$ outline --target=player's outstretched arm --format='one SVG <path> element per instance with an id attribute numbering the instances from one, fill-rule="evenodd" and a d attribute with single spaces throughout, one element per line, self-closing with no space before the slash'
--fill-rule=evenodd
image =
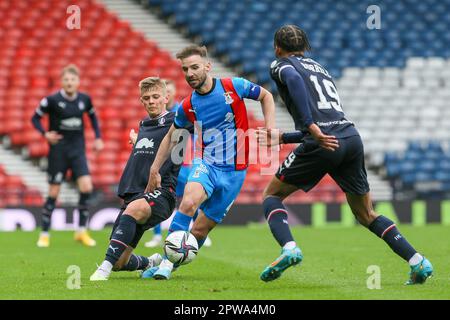
<path id="1" fill-rule="evenodd" d="M 168 158 L 174 146 L 176 145 L 177 141 L 173 141 L 172 137 L 173 133 L 176 129 L 173 123 L 168 132 L 162 141 L 160 145 L 156 156 L 150 169 L 149 177 L 147 186 L 144 192 L 152 192 L 156 189 L 161 186 L 161 178 L 159 172 L 162 166 Z"/>
<path id="2" fill-rule="evenodd" d="M 275 105 L 274 101 L 273 96 L 270 92 L 262 87 L 261 88 L 260 94 L 257 100 L 260 101 L 262 110 L 263 112 L 265 124 L 265 128 L 270 129 L 274 128 L 275 126 Z"/>
<path id="3" fill-rule="evenodd" d="M 273 129 L 259 128 L 256 132 L 257 139 L 258 143 L 262 146 L 274 146 L 283 144 L 300 143 L 304 137 L 304 133 L 300 131 L 290 132 L 284 132 L 279 129 Z"/>

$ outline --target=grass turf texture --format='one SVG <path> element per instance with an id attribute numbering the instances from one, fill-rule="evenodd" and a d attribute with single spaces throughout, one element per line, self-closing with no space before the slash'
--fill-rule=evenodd
<path id="1" fill-rule="evenodd" d="M 38 232 L 28 232 L 0 233 L 0 284 L 0 299 L 265 299 L 450 299 L 450 248 L 448 244 L 449 227 L 434 225 L 423 227 L 400 226 L 401 231 L 414 246 L 431 260 L 435 270 L 435 276 L 422 285 L 404 286 L 409 268 L 405 262 L 394 254 L 383 241 L 361 227 L 346 228 L 330 227 L 317 228 L 303 227 L 293 228 L 293 233 L 304 253 L 304 260 L 300 267 L 289 268 L 281 278 L 267 284 L 259 280 L 260 272 L 279 255 L 279 249 L 266 225 L 252 225 L 248 227 L 218 227 L 211 235 L 214 245 L 210 248 L 202 248 L 198 257 L 190 264 L 180 268 L 169 281 L 156 281 L 152 279 L 139 279 L 136 272 L 123 272 L 113 273 L 108 282 L 90 282 L 89 277 L 103 259 L 110 230 L 91 233 L 98 243 L 96 248 L 87 248 L 73 241 L 73 232 L 52 232 L 50 248 L 36 248 Z M 369 265 L 378 265 L 381 269 L 381 290 L 368 290 L 366 283 L 369 276 L 367 269 Z M 66 285 L 69 275 L 66 271 L 69 265 L 78 265 L 81 270 L 81 289 L 69 290 Z M 147 256 L 162 249 L 147 249 L 142 245 L 151 235 L 147 232 L 135 252 Z"/>

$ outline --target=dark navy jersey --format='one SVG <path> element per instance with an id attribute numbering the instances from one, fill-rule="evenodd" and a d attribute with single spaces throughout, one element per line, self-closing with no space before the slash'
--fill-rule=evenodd
<path id="1" fill-rule="evenodd" d="M 171 112 L 166 112 L 154 119 L 148 117 L 141 121 L 136 142 L 132 150 L 120 180 L 118 190 L 118 196 L 125 200 L 138 194 L 143 193 L 147 185 L 150 169 L 156 156 L 159 146 L 170 128 L 174 120 L 175 114 Z M 180 164 L 174 164 L 170 157 L 163 165 L 160 170 L 161 180 L 161 187 L 169 189 L 173 192 L 176 187 L 178 173 L 180 168 Z"/>
<path id="2" fill-rule="evenodd" d="M 49 131 L 55 131 L 61 134 L 64 137 L 60 143 L 71 142 L 78 140 L 84 144 L 84 128 L 83 113 L 87 112 L 92 117 L 95 113 L 90 97 L 86 94 L 80 92 L 72 99 L 65 94 L 63 90 L 61 90 L 56 93 L 42 99 L 39 106 L 36 110 L 36 113 L 41 117 L 47 112 L 49 116 Z"/>
<path id="3" fill-rule="evenodd" d="M 358 133 L 352 122 L 346 119 L 342 107 L 335 84 L 331 76 L 325 68 L 312 59 L 295 56 L 291 56 L 276 60 L 271 64 L 270 73 L 277 86 L 279 93 L 294 121 L 296 130 L 303 131 L 307 136 L 309 133 L 307 129 L 313 122 L 319 126 L 323 133 L 341 138 L 358 135 Z"/>

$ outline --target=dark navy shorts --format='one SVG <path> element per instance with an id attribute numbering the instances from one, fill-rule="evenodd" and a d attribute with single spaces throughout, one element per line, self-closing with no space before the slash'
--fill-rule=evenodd
<path id="1" fill-rule="evenodd" d="M 331 176 L 345 193 L 359 195 L 363 195 L 369 192 L 369 185 L 367 179 L 367 173 L 365 167 L 363 143 L 360 136 L 350 136 L 352 137 L 339 138 L 339 148 L 333 152 L 320 147 L 316 141 L 310 140 L 304 142 L 291 152 L 279 168 L 275 177 L 284 182 L 293 185 L 306 192 L 310 190 L 327 174 Z"/>
<path id="2" fill-rule="evenodd" d="M 144 224 L 137 224 L 135 235 L 130 244 L 131 247 L 136 248 L 136 247 L 146 230 L 152 228 L 167 219 L 172 215 L 176 202 L 175 193 L 164 188 L 159 188 L 152 193 L 138 194 L 130 197 L 121 208 L 113 227 L 110 238 L 114 233 L 119 223 L 120 218 L 128 205 L 130 203 L 135 200 L 144 199 L 148 202 L 151 207 L 151 215 Z"/>
<path id="3" fill-rule="evenodd" d="M 51 184 L 61 184 L 66 176 L 68 169 L 72 169 L 72 176 L 73 180 L 75 180 L 82 176 L 89 175 L 89 172 L 87 160 L 84 148 L 80 150 L 77 148 L 72 149 L 68 146 L 61 146 L 57 145 L 55 146 L 51 146 L 48 157 L 48 166 L 47 170 L 48 176 L 48 182 Z"/>

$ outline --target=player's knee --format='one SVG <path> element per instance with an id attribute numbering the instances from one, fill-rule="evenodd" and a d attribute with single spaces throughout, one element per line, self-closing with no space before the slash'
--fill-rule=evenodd
<path id="1" fill-rule="evenodd" d="M 281 199 L 281 201 L 282 201 L 287 197 L 280 192 L 275 192 L 275 190 L 269 186 L 268 186 L 264 189 L 262 199 L 263 197 L 263 201 L 270 197 L 277 197 Z"/>
<path id="2" fill-rule="evenodd" d="M 192 216 L 195 212 L 198 206 L 197 202 L 190 198 L 184 197 L 180 205 L 180 211 L 187 214 Z"/>
<path id="3" fill-rule="evenodd" d="M 77 180 L 79 191 L 83 193 L 91 193 L 93 190 L 93 185 L 90 176 L 83 176 L 77 179 L 79 180 Z"/>
<path id="4" fill-rule="evenodd" d="M 149 206 L 145 200 L 141 199 L 132 202 L 128 205 L 124 213 L 124 214 L 129 215 L 136 219 L 137 221 L 141 221 L 146 219 L 149 217 L 150 213 Z"/>
<path id="5" fill-rule="evenodd" d="M 52 198 L 57 198 L 59 194 L 60 190 L 60 185 L 50 185 L 49 189 L 48 196 Z"/>

